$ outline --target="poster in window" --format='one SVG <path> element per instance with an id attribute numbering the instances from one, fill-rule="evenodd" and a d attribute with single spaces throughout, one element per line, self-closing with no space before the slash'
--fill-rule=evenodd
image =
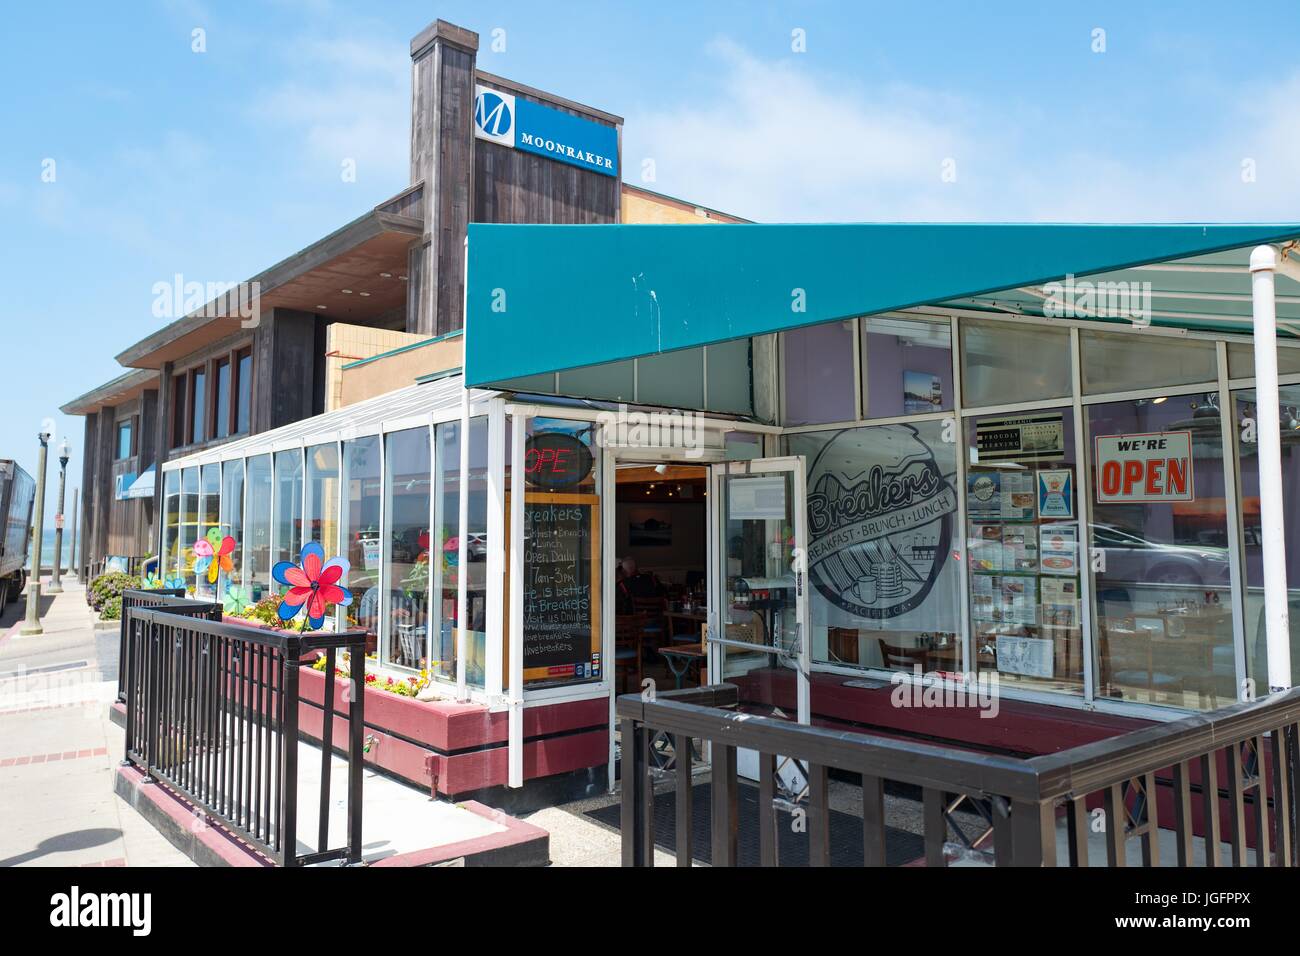
<path id="1" fill-rule="evenodd" d="M 1071 628 L 1077 626 L 1078 592 L 1078 582 L 1076 578 L 1044 577 L 1040 579 L 1040 599 L 1044 625 Z"/>
<path id="2" fill-rule="evenodd" d="M 1026 462 L 1059 460 L 1064 457 L 1064 418 L 1062 413 L 1056 412 L 981 420 L 976 427 L 976 445 L 979 462 Z"/>
<path id="3" fill-rule="evenodd" d="M 1037 471 L 1038 491 L 1038 509 L 1040 517 L 1054 519 L 1066 519 L 1073 518 L 1073 498 L 1072 471 L 1068 469 L 1052 469 Z"/>
<path id="4" fill-rule="evenodd" d="M 1033 474 L 1026 471 L 1009 471 L 1002 474 L 1001 483 L 1001 518 L 1005 521 L 1034 521 L 1036 512 L 1036 503 Z"/>
<path id="5" fill-rule="evenodd" d="M 998 672 L 1042 678 L 1050 678 L 1054 675 L 1053 648 L 1053 640 L 1009 635 L 998 635 L 996 642 Z"/>
<path id="6" fill-rule="evenodd" d="M 1001 484 L 1001 474 L 997 472 L 980 472 L 967 475 L 968 499 L 967 507 L 969 519 L 977 521 L 997 520 L 1001 518 L 1002 507 Z"/>
<path id="7" fill-rule="evenodd" d="M 918 414 L 936 411 L 942 409 L 943 402 L 941 378 L 931 373 L 912 371 L 903 371 L 904 414 Z"/>
<path id="8" fill-rule="evenodd" d="M 1046 575 L 1059 575 L 1074 576 L 1078 570 L 1078 529 L 1075 523 L 1058 523 L 1039 526 L 1039 547 L 1041 572 Z"/>

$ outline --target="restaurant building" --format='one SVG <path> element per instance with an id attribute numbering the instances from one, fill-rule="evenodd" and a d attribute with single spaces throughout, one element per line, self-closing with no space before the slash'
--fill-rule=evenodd
<path id="1" fill-rule="evenodd" d="M 72 403 L 100 418 L 87 432 L 88 506 L 98 518 L 99 497 L 126 446 L 107 437 L 138 404 L 158 462 L 149 536 L 165 577 L 193 578 L 193 541 L 217 526 L 240 542 L 232 582 L 250 602 L 273 592 L 270 568 L 311 540 L 349 559 L 354 602 L 330 624 L 369 632 L 377 670 L 399 678 L 429 669 L 432 699 L 367 704 L 375 765 L 448 796 L 485 795 L 502 806 L 532 806 L 613 787 L 619 751 L 613 697 L 634 689 L 732 681 L 752 712 L 1011 755 L 1039 755 L 1291 684 L 1296 657 L 1287 608 L 1300 586 L 1295 492 L 1300 464 L 1300 301 L 1292 261 L 1299 225 L 751 225 L 621 183 L 620 119 L 476 70 L 476 35 L 440 22 L 413 41 L 412 188 L 262 275 L 260 323 L 245 332 L 227 320 L 187 316 L 118 357 L 137 371 Z M 997 689 L 993 712 L 900 704 L 899 685 L 965 688 L 973 678 Z"/>

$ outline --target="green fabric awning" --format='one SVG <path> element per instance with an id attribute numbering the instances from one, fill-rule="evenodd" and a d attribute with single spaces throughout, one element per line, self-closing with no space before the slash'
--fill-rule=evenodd
<path id="1" fill-rule="evenodd" d="M 526 376 L 615 361 L 858 316 L 930 304 L 1015 314 L 1042 315 L 1053 284 L 1072 276 L 1094 283 L 1124 282 L 1149 291 L 1151 324 L 1220 331 L 1250 332 L 1250 281 L 1246 266 L 1251 248 L 1262 243 L 1286 244 L 1300 238 L 1300 224 L 1061 225 L 1057 224 L 568 225 L 469 225 L 465 372 L 467 386 L 484 386 Z M 1280 277 L 1277 301 L 1280 334 L 1300 336 L 1300 287 Z"/>

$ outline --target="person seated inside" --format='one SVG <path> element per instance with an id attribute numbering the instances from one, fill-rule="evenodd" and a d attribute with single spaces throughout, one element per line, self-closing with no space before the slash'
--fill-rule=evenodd
<path id="1" fill-rule="evenodd" d="M 617 570 L 616 595 L 616 614 L 621 615 L 635 614 L 635 599 L 663 597 L 666 592 L 663 586 L 654 575 L 648 572 L 639 571 L 635 559 L 631 557 L 624 557 Z"/>

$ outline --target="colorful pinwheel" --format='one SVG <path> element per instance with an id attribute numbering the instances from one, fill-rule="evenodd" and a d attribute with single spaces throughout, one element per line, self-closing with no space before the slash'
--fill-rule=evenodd
<path id="1" fill-rule="evenodd" d="M 243 615 L 252 602 L 249 593 L 245 588 L 233 584 L 228 585 L 222 599 L 223 609 L 226 615 L 237 616 Z"/>
<path id="2" fill-rule="evenodd" d="M 196 576 L 201 576 L 206 569 L 208 582 L 215 585 L 221 572 L 233 573 L 233 560 L 231 556 L 236 548 L 235 539 L 227 534 L 223 536 L 218 528 L 211 528 L 205 537 L 195 542 L 193 549 L 196 556 L 194 567 Z"/>
<path id="3" fill-rule="evenodd" d="M 281 597 L 277 613 L 281 620 L 288 622 L 305 610 L 307 623 L 315 630 L 322 626 L 328 605 L 348 606 L 352 601 L 352 594 L 343 584 L 350 567 L 346 558 L 337 557 L 325 562 L 323 549 L 318 542 L 310 541 L 302 547 L 299 566 L 289 562 L 279 562 L 272 569 L 273 579 L 289 588 Z"/>

